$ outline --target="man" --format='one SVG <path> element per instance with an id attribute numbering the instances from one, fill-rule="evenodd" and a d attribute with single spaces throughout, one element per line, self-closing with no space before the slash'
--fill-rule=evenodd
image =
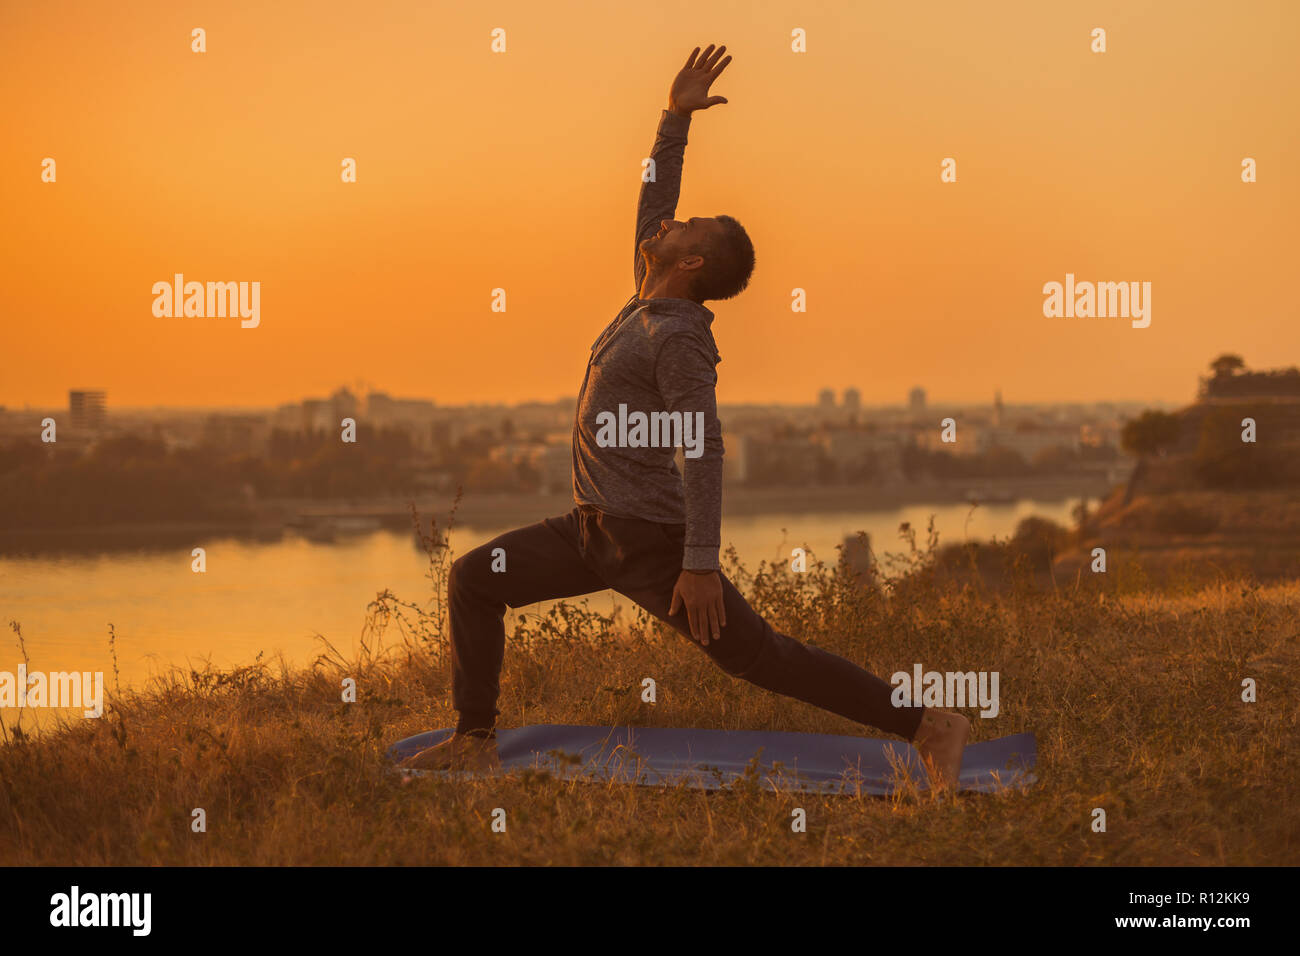
<path id="1" fill-rule="evenodd" d="M 717 352 L 710 328 L 714 315 L 702 302 L 732 298 L 747 286 L 754 264 L 754 250 L 743 227 L 730 216 L 674 220 L 687 133 L 693 112 L 728 102 L 708 90 L 732 59 L 712 46 L 694 50 L 672 83 L 652 153 L 652 173 L 642 185 L 637 213 L 634 276 L 637 291 L 594 343 L 579 397 L 573 436 L 574 511 L 498 537 L 454 561 L 448 583 L 454 703 L 460 717 L 453 737 L 406 760 L 403 766 L 421 769 L 490 769 L 498 765 L 494 728 L 503 654 L 505 609 L 613 588 L 691 638 L 724 670 L 751 682 L 914 741 L 936 786 L 950 786 L 957 777 L 970 722 L 958 714 L 891 705 L 891 685 L 848 661 L 775 632 L 719 571 L 722 447 L 715 397 Z M 674 463 L 676 445 L 686 446 L 683 475 Z M 494 552 L 505 555 L 505 570 L 493 570 Z"/>

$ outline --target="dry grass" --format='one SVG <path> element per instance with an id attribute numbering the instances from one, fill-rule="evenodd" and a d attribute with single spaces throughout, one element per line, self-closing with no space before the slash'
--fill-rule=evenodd
<path id="1" fill-rule="evenodd" d="M 1001 671 L 1002 710 L 994 720 L 973 719 L 976 740 L 1029 730 L 1039 738 L 1039 784 L 1026 793 L 942 800 L 911 794 L 888 799 L 777 794 L 748 789 L 716 794 L 560 781 L 531 773 L 469 782 L 403 781 L 387 769 L 385 746 L 411 733 L 451 724 L 442 607 L 378 596 L 360 655 L 347 662 L 331 649 L 306 670 L 258 663 L 232 671 L 177 672 L 140 692 L 111 695 L 106 716 L 0 746 L 0 864 L 838 864 L 1295 864 L 1297 860 L 1297 581 L 1261 587 L 1236 581 L 1164 595 L 1145 590 L 1140 574 L 1112 576 L 1107 586 L 1035 590 L 1026 576 L 993 593 L 935 578 L 926 553 L 912 552 L 888 581 L 863 583 L 843 566 L 815 565 L 806 575 L 764 566 L 752 575 L 729 569 L 756 606 L 782 631 L 847 656 L 884 675 L 922 661 L 927 669 Z M 516 621 L 503 672 L 502 723 L 632 724 L 861 733 L 854 724 L 728 678 L 682 638 L 637 614 L 609 619 L 572 602 Z M 433 593 L 445 582 L 447 550 L 428 541 Z M 641 679 L 658 681 L 658 704 L 640 703 Z M 358 703 L 340 703 L 343 678 L 357 679 Z M 497 806 L 507 811 L 507 833 L 492 833 L 489 819 Z M 1257 679 L 1259 702 L 1241 702 L 1242 678 Z M 791 809 L 807 810 L 807 833 L 791 833 Z M 1095 806 L 1107 811 L 1108 833 L 1089 829 Z M 191 832 L 192 809 L 206 810 L 207 832 Z"/>

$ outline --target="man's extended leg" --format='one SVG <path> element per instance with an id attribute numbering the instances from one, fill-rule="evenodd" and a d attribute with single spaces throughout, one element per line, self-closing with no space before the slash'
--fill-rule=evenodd
<path id="1" fill-rule="evenodd" d="M 607 588 L 603 580 L 585 563 L 580 548 L 576 511 L 501 535 L 457 559 L 452 565 L 448 588 L 451 646 L 453 705 L 459 713 L 455 736 L 410 758 L 402 765 L 420 769 L 485 769 L 496 762 L 493 735 L 505 639 L 504 615 L 507 606 L 516 608 L 544 600 L 571 597 Z"/>
<path id="2" fill-rule="evenodd" d="M 912 740 L 937 773 L 939 784 L 953 783 L 959 771 L 961 754 L 970 724 L 960 715 L 914 707 L 893 707 L 890 684 L 844 658 L 799 642 L 774 630 L 748 603 L 726 576 L 721 574 L 726 621 L 719 637 L 702 648 L 725 671 L 769 690 L 810 703 L 862 723 Z M 606 573 L 611 586 L 690 638 L 691 634 L 685 610 L 669 615 L 672 591 L 681 569 L 683 526 L 623 521 L 608 524 L 606 533 L 622 540 L 618 550 L 633 548 L 643 554 L 658 541 L 653 562 L 641 561 L 633 584 L 617 573 Z"/>
<path id="3" fill-rule="evenodd" d="M 812 704 L 858 722 L 911 740 L 921 722 L 921 708 L 896 708 L 891 702 L 892 687 L 879 677 L 837 655 L 800 642 L 777 631 L 753 609 L 726 576 L 722 575 L 726 624 L 720 628 L 721 636 L 702 648 L 721 668 L 758 686 Z M 690 630 L 685 610 L 669 616 L 673 579 L 664 586 L 626 595 L 689 638 Z"/>

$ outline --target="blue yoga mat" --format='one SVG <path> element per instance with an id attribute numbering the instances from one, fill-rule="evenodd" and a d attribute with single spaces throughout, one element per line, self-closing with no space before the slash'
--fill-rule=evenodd
<path id="1" fill-rule="evenodd" d="M 728 789 L 749 772 L 763 788 L 775 791 L 888 795 L 910 778 L 921 790 L 929 786 L 916 749 L 904 742 L 855 737 L 760 731 L 556 725 L 538 725 L 498 731 L 498 748 L 503 770 L 535 769 L 563 777 L 667 787 L 680 785 L 707 790 Z M 1036 743 L 1033 734 L 1023 733 L 967 745 L 959 781 L 959 790 L 986 793 L 1026 786 L 1035 781 Z M 447 738 L 453 731 L 445 729 L 418 734 L 393 744 L 388 751 L 391 760 L 399 761 Z M 405 771 L 436 776 L 464 776 L 437 772 Z"/>

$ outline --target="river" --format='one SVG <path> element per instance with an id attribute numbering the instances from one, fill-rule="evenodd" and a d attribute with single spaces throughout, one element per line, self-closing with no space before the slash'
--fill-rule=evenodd
<path id="1" fill-rule="evenodd" d="M 427 560 L 409 532 L 377 530 L 322 543 L 291 534 L 272 542 L 217 540 L 206 543 L 207 572 L 193 573 L 189 547 L 94 554 L 0 557 L 0 620 L 6 627 L 0 646 L 0 672 L 16 673 L 22 659 L 9 621 L 20 623 L 32 672 L 87 671 L 112 674 L 108 635 L 113 624 L 122 687 L 143 686 L 152 675 L 209 661 L 221 668 L 281 656 L 292 665 L 308 665 L 324 648 L 317 634 L 349 656 L 356 650 L 370 600 L 387 588 L 406 601 L 428 601 Z M 1009 536 L 1023 517 L 1034 514 L 1068 525 L 1077 498 L 1054 501 L 1025 500 L 996 505 L 917 504 L 872 511 L 738 516 L 723 520 L 723 542 L 734 546 L 746 567 L 753 570 L 760 560 L 789 562 L 792 547 L 806 546 L 821 560 L 832 561 L 845 534 L 868 531 L 876 555 L 906 549 L 897 532 L 901 522 L 911 522 L 923 544 L 925 525 L 933 514 L 942 543 Z M 450 542 L 458 555 L 508 529 L 483 525 L 457 525 Z M 593 596 L 592 607 L 606 612 L 614 605 L 612 591 Z M 0 711 L 7 724 L 12 712 Z"/>

